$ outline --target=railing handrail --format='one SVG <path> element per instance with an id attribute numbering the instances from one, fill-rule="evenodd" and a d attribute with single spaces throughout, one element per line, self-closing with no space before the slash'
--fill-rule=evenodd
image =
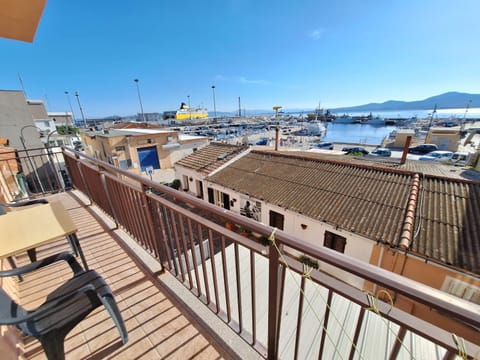
<path id="1" fill-rule="evenodd" d="M 475 304 L 451 295 L 384 269 L 330 249 L 314 245 L 277 229 L 275 233 L 275 239 L 279 244 L 284 245 L 358 276 L 425 304 L 438 310 L 449 314 L 475 327 L 480 329 L 480 315 L 479 306 Z M 134 174 L 92 157 L 69 148 L 61 147 L 76 156 L 84 158 L 100 167 L 127 177 L 140 183 L 150 188 L 158 190 L 179 200 L 205 210 L 265 236 L 272 234 L 273 228 L 199 199 L 191 195 L 157 183 L 139 175 Z"/>

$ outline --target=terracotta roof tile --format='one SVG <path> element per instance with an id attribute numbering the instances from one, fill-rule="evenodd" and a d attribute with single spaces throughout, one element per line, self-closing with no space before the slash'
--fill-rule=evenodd
<path id="1" fill-rule="evenodd" d="M 192 154 L 180 160 L 174 164 L 180 166 L 198 171 L 205 174 L 209 174 L 248 148 L 244 147 L 220 143 L 210 143 L 210 144 L 198 150 Z"/>
<path id="2" fill-rule="evenodd" d="M 414 219 L 409 240 L 413 238 L 410 250 L 420 256 L 480 274 L 480 223 L 477 219 L 480 213 L 480 183 L 419 174 L 409 171 L 376 167 L 362 164 L 301 156 L 293 154 L 253 151 L 208 178 L 213 182 L 251 196 L 361 235 L 368 238 L 398 247 L 406 219 L 412 224 L 412 218 L 406 217 L 409 198 L 414 206 Z"/>
<path id="3" fill-rule="evenodd" d="M 398 172 L 393 173 L 388 171 L 338 162 L 331 162 L 270 153 L 263 153 L 253 151 L 208 179 L 212 181 L 259 199 L 263 199 L 269 202 L 288 209 L 379 241 L 395 244 L 401 230 L 413 174 Z"/>

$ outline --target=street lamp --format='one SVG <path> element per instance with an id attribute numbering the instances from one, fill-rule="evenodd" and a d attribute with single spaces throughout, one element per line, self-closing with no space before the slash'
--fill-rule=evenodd
<path id="1" fill-rule="evenodd" d="M 215 120 L 217 116 L 216 109 L 215 93 L 215 86 L 213 85 L 210 87 L 212 88 L 213 98 L 214 114 L 214 115 Z"/>
<path id="2" fill-rule="evenodd" d="M 138 83 L 139 81 L 138 79 L 134 79 L 134 81 L 136 84 L 137 91 L 140 105 L 141 111 L 143 122 L 146 122 L 143 107 L 140 92 Z"/>
<path id="3" fill-rule="evenodd" d="M 84 115 L 82 107 L 80 102 L 79 95 L 78 91 L 75 92 L 75 93 L 81 114 L 84 124 L 85 128 L 87 127 L 87 123 Z"/>
<path id="4" fill-rule="evenodd" d="M 74 126 L 76 125 L 75 116 L 73 110 L 73 108 L 70 100 L 69 93 L 70 92 L 66 91 L 64 92 L 67 98 L 72 115 L 72 119 L 73 123 L 72 125 Z"/>
<path id="5" fill-rule="evenodd" d="M 189 113 L 189 117 L 190 121 L 192 120 L 191 111 L 190 96 L 191 95 L 187 95 L 188 101 Z"/>

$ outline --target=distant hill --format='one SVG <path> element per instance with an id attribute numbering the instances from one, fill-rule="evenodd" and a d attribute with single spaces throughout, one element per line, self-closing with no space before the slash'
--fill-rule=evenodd
<path id="1" fill-rule="evenodd" d="M 474 94 L 455 92 L 448 92 L 443 94 L 427 98 L 423 100 L 406 102 L 407 101 L 401 101 L 391 100 L 381 103 L 371 103 L 363 105 L 330 109 L 330 111 L 338 113 L 341 112 L 347 113 L 354 112 L 366 112 L 389 111 L 414 110 L 433 110 L 436 104 L 438 109 L 466 108 L 467 104 L 472 108 L 480 107 L 480 94 Z"/>

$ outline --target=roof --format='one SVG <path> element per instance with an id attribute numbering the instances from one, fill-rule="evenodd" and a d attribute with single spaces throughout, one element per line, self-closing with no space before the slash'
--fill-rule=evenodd
<path id="1" fill-rule="evenodd" d="M 480 212 L 480 183 L 420 174 L 410 171 L 339 161 L 281 153 L 253 151 L 208 178 L 210 181 L 250 196 L 360 235 L 396 247 L 400 247 L 406 224 L 409 222 L 407 209 L 409 204 L 414 206 L 414 223 L 410 230 L 411 250 L 420 256 L 480 274 L 480 244 L 478 240 L 480 225 L 476 218 Z"/>
<path id="2" fill-rule="evenodd" d="M 480 229 L 480 223 L 478 219 L 480 212 L 480 183 L 461 181 L 430 176 L 423 178 L 423 193 L 417 206 L 417 222 L 416 227 L 420 228 L 418 236 L 414 238 L 411 245 L 413 251 L 446 264 L 464 269 L 480 275 L 480 243 L 479 239 Z"/>
<path id="3" fill-rule="evenodd" d="M 455 179 L 462 179 L 480 182 L 480 173 L 472 169 L 456 167 L 438 162 L 427 162 L 407 159 L 404 164 L 399 164 L 399 159 L 384 157 L 374 157 L 366 156 L 358 157 L 341 155 L 337 152 L 328 151 L 328 152 L 316 149 L 306 151 L 288 151 L 289 154 L 295 155 L 307 158 L 346 162 L 354 164 L 366 165 L 374 167 L 398 169 L 423 174 Z"/>
<path id="4" fill-rule="evenodd" d="M 180 166 L 198 171 L 204 174 L 209 174 L 229 161 L 239 154 L 247 149 L 246 147 L 213 142 L 208 145 L 175 163 L 175 166 Z"/>
<path id="5" fill-rule="evenodd" d="M 125 136 L 132 136 L 153 135 L 173 133 L 177 133 L 175 131 L 171 131 L 156 129 L 137 129 L 133 128 L 123 129 L 114 129 L 112 128 L 110 129 L 94 131 L 89 131 L 86 133 L 90 136 L 114 137 Z"/>

